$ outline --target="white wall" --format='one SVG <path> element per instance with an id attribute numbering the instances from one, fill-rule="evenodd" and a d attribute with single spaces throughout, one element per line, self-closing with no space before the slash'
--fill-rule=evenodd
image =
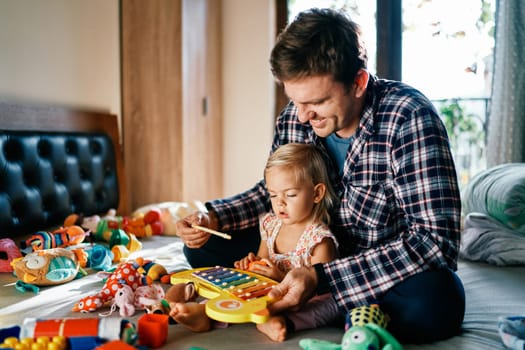
<path id="1" fill-rule="evenodd" d="M 55 0 L 0 0 L 0 98 L 12 98 L 30 101 L 106 110 L 121 116 L 120 83 L 119 16 L 118 0 L 91 0 L 87 1 Z M 273 79 L 270 73 L 268 58 L 273 42 L 274 15 L 273 0 L 223 0 L 223 92 L 225 181 L 224 186 L 225 194 L 230 195 L 249 188 L 262 177 L 263 167 L 270 147 L 273 128 Z"/>
<path id="2" fill-rule="evenodd" d="M 225 162 L 224 179 L 224 191 L 226 195 L 232 195 L 251 187 L 262 178 L 263 170 L 271 145 L 275 115 L 273 111 L 274 99 L 273 78 L 270 72 L 269 55 L 274 42 L 275 30 L 274 0 L 223 0 L 223 101 L 224 135 L 224 158 Z"/>
<path id="3" fill-rule="evenodd" d="M 33 0 L 0 0 L 0 97 L 97 109 L 108 111 L 114 114 L 120 115 L 120 77 L 118 0 L 92 0 L 86 1 L 52 0 L 41 1 Z"/>

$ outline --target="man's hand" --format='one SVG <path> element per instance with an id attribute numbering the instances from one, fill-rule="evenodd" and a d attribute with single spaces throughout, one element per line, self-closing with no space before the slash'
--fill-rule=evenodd
<path id="1" fill-rule="evenodd" d="M 302 305 L 314 295 L 317 284 L 317 276 L 314 267 L 301 267 L 290 270 L 279 285 L 275 286 L 269 294 L 268 293 L 269 298 L 275 300 L 275 301 L 267 306 L 271 313 L 274 314 L 288 309 L 295 310 L 299 309 Z"/>
<path id="2" fill-rule="evenodd" d="M 210 239 L 210 233 L 208 233 L 192 227 L 192 225 L 197 225 L 216 230 L 217 229 L 216 225 L 217 221 L 211 212 L 207 213 L 197 211 L 176 222 L 176 233 L 183 241 L 188 248 L 196 249 L 201 247 Z"/>

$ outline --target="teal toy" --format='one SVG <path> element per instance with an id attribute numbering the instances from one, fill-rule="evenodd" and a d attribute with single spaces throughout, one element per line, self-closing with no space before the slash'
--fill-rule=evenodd
<path id="1" fill-rule="evenodd" d="M 302 339 L 299 343 L 300 347 L 305 350 L 402 350 L 402 346 L 386 329 L 390 318 L 380 309 L 378 304 L 370 304 L 357 307 L 349 311 L 346 318 L 345 331 L 341 344 L 334 343 L 329 341 L 307 338 L 309 339 Z"/>
<path id="2" fill-rule="evenodd" d="M 303 350 L 402 350 L 403 348 L 401 344 L 384 328 L 374 323 L 367 323 L 363 325 L 356 325 L 349 328 L 344 335 L 341 344 L 337 344 L 329 341 L 309 338 L 300 340 L 299 345 Z"/>

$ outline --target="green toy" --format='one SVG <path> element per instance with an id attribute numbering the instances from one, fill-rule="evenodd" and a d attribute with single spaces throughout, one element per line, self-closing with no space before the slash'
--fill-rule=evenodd
<path id="1" fill-rule="evenodd" d="M 374 323 L 367 323 L 363 325 L 356 325 L 349 328 L 345 333 L 342 339 L 342 343 L 338 344 L 328 341 L 309 338 L 300 340 L 299 345 L 303 350 L 403 350 L 402 345 L 384 328 Z"/>
<path id="2" fill-rule="evenodd" d="M 349 329 L 350 327 L 358 325 L 358 326 L 362 326 L 368 323 L 374 323 L 386 329 L 390 318 L 380 309 L 378 304 L 372 304 L 370 305 L 365 305 L 357 307 L 353 309 L 347 314 L 345 327 L 345 331 Z"/>

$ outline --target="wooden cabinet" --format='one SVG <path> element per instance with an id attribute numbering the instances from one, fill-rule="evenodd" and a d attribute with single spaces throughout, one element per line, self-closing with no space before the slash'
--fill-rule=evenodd
<path id="1" fill-rule="evenodd" d="M 220 34 L 220 1 L 208 0 L 123 0 L 121 4 L 122 86 L 122 124 L 125 165 L 131 208 L 163 201 L 183 201 L 212 199 L 222 195 L 222 138 Z"/>

